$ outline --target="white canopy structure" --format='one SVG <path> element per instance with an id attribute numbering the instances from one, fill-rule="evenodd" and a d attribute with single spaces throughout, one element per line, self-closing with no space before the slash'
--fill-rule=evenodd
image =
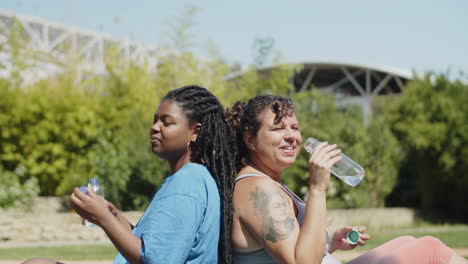
<path id="1" fill-rule="evenodd" d="M 293 63 L 296 65 L 301 66 L 299 71 L 294 73 L 291 77 L 292 88 L 297 92 L 305 91 L 314 87 L 321 90 L 335 93 L 338 104 L 358 103 L 362 105 L 364 117 L 372 112 L 372 97 L 379 95 L 384 95 L 397 94 L 401 92 L 406 82 L 412 79 L 413 75 L 411 71 L 397 68 L 386 67 L 363 64 L 340 62 L 310 62 Z M 234 79 L 246 73 L 246 70 L 241 70 L 226 77 L 226 79 Z M 276 66 L 260 69 L 260 71 L 267 71 L 275 68 Z"/>
<path id="2" fill-rule="evenodd" d="M 102 75 L 105 71 L 105 63 L 106 49 L 112 47 L 116 49 L 124 59 L 132 60 L 138 63 L 147 63 L 149 67 L 157 65 L 157 55 L 164 54 L 161 49 L 138 43 L 133 41 L 118 39 L 103 33 L 99 33 L 74 27 L 53 22 L 40 18 L 15 13 L 4 9 L 0 9 L 0 44 L 2 48 L 0 50 L 0 62 L 5 68 L 0 70 L 0 76 L 7 76 L 9 72 L 11 65 L 9 61 L 11 48 L 8 42 L 11 30 L 18 24 L 21 29 L 21 37 L 29 50 L 46 55 L 34 60 L 35 66 L 24 78 L 33 80 L 42 78 L 60 71 L 61 65 L 65 65 L 71 61 L 79 61 L 79 68 L 91 72 Z"/>

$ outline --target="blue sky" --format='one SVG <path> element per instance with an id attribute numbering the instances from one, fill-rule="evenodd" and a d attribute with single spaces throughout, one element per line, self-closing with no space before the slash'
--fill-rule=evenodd
<path id="1" fill-rule="evenodd" d="M 1 8 L 95 31 L 108 33 L 120 38 L 127 38 L 153 45 L 162 44 L 163 38 L 161 33 L 167 31 L 171 18 L 181 13 L 181 9 L 188 4 L 200 7 L 192 31 L 199 43 L 213 42 L 227 61 L 248 64 L 253 62 L 252 47 L 255 39 L 261 37 L 272 37 L 275 41 L 275 49 L 281 51 L 284 62 L 319 61 L 337 61 L 397 67 L 421 72 L 431 70 L 439 72 L 445 72 L 450 69 L 452 74 L 462 71 L 468 74 L 468 1 L 464 0 L 405 0 L 394 0 L 390 1 L 368 0 L 340 1 L 334 0 L 310 1 L 242 0 L 231 1 L 211 0 L 188 1 L 176 0 L 126 0 L 2 0 L 0 4 Z"/>

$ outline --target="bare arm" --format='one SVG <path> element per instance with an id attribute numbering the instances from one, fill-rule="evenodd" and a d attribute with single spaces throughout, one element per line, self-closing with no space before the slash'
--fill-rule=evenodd
<path id="1" fill-rule="evenodd" d="M 114 204 L 108 201 L 107 200 L 107 205 L 109 209 L 110 212 L 116 217 L 120 224 L 131 232 L 132 231 L 134 227 L 130 222 Z"/>
<path id="2" fill-rule="evenodd" d="M 115 217 L 110 217 L 107 219 L 103 219 L 102 223 L 98 223 L 105 232 L 114 245 L 129 263 L 136 263 L 141 264 L 143 263 L 140 257 L 140 250 L 142 246 L 142 241 L 137 237 L 132 234 L 127 227 L 130 226 L 125 226 Z"/>
<path id="3" fill-rule="evenodd" d="M 242 197 L 235 197 L 234 200 L 242 199 L 242 201 L 234 201 L 241 203 L 239 217 L 242 224 L 248 228 L 249 232 L 269 253 L 277 261 L 281 263 L 319 263 L 324 254 L 325 244 L 325 224 L 321 227 L 320 223 L 309 224 L 316 219 L 325 218 L 321 216 L 324 206 L 317 206 L 321 203 L 324 203 L 324 194 L 321 198 L 321 193 L 317 193 L 314 198 L 311 194 L 307 202 L 309 207 L 305 220 L 300 230 L 294 211 L 292 201 L 276 183 L 268 179 L 264 178 L 262 179 L 250 179 L 244 182 L 241 188 L 248 188 L 248 194 Z M 303 229 L 308 224 L 310 228 Z"/>
<path id="4" fill-rule="evenodd" d="M 306 205 L 306 212 L 304 222 L 300 230 L 296 219 L 292 201 L 273 180 L 263 178 L 251 179 L 240 182 L 236 188 L 244 188 L 249 191 L 243 195 L 235 195 L 234 202 L 240 205 L 235 208 L 242 208 L 239 212 L 239 219 L 248 229 L 253 237 L 278 261 L 282 263 L 320 263 L 324 254 L 326 239 L 326 191 L 329 185 L 331 166 L 339 160 L 337 156 L 340 152 L 334 145 L 330 146 L 323 144 L 318 147 L 309 160 L 310 176 L 310 190 Z"/>
<path id="5" fill-rule="evenodd" d="M 310 189 L 306 204 L 306 215 L 300 232 L 295 250 L 296 259 L 296 263 L 320 263 L 323 258 L 326 240 L 325 229 L 326 231 L 326 190 L 315 189 Z"/>
<path id="6" fill-rule="evenodd" d="M 294 249 L 299 231 L 299 225 L 295 217 L 294 211 L 291 200 L 276 183 L 269 179 L 265 178 L 251 178 L 243 181 L 236 185 L 236 189 L 242 190 L 242 193 L 236 192 L 234 196 L 234 203 L 237 204 L 240 222 L 247 228 L 256 241 L 260 244 L 278 261 L 284 263 L 292 263 L 288 260 L 294 259 Z"/>
<path id="7" fill-rule="evenodd" d="M 140 251 L 142 244 L 141 240 L 132 234 L 129 222 L 120 217 L 121 221 L 108 210 L 108 203 L 99 197 L 88 187 L 88 195 L 84 194 L 76 187 L 70 198 L 73 206 L 76 212 L 85 219 L 97 224 L 102 228 L 118 250 L 126 259 L 130 263 L 142 263 L 140 256 Z"/>
<path id="8" fill-rule="evenodd" d="M 305 263 L 308 259 L 312 259 L 314 263 L 320 263 L 323 256 L 326 240 L 324 233 L 326 229 L 326 191 L 330 184 L 330 175 L 332 166 L 341 159 L 339 155 L 340 150 L 336 149 L 336 145 L 326 145 L 329 143 L 325 142 L 317 146 L 314 150 L 309 160 L 309 170 L 310 178 L 309 193 L 306 204 L 306 215 L 304 220 L 296 249 L 296 255 L 300 263 Z M 308 256 L 301 252 L 310 252 Z"/>

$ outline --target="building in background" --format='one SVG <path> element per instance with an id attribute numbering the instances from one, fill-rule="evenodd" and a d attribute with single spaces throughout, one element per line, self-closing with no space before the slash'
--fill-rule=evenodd
<path id="1" fill-rule="evenodd" d="M 395 95 L 401 93 L 406 83 L 414 77 L 412 71 L 396 68 L 359 64 L 354 64 L 343 62 L 315 62 L 311 61 L 302 63 L 294 63 L 300 70 L 294 73 L 291 77 L 291 87 L 296 92 L 301 92 L 315 88 L 325 92 L 331 92 L 335 94 L 336 101 L 338 106 L 345 106 L 349 104 L 358 104 L 362 106 L 364 119 L 373 111 L 374 98 L 383 95 Z M 245 74 L 247 70 L 243 69 L 228 75 L 225 79 L 233 80 Z M 267 72 L 275 68 L 275 66 L 263 68 L 259 71 Z"/>
<path id="2" fill-rule="evenodd" d="M 105 73 L 106 52 L 112 48 L 125 59 L 138 63 L 144 63 L 153 68 L 158 64 L 158 56 L 164 55 L 163 49 L 128 40 L 118 39 L 107 34 L 95 32 L 57 23 L 40 18 L 20 14 L 6 10 L 0 8 L 0 66 L 0 76 L 4 77 L 8 76 L 12 70 L 12 48 L 9 43 L 10 36 L 13 30 L 17 30 L 20 44 L 25 46 L 32 54 L 26 63 L 33 65 L 23 72 L 24 82 L 31 82 L 61 72 L 66 65 L 73 64 L 78 70 L 101 74 Z"/>
<path id="3" fill-rule="evenodd" d="M 151 46 L 128 40 L 118 39 L 106 34 L 95 32 L 53 22 L 43 19 L 0 9 L 0 66 L 0 76 L 7 77 L 12 70 L 11 55 L 12 48 L 8 41 L 11 32 L 15 27 L 19 28 L 21 43 L 25 44 L 27 49 L 33 52 L 34 56 L 28 57 L 32 66 L 22 72 L 25 82 L 31 82 L 61 72 L 65 66 L 72 64 L 76 69 L 100 75 L 104 75 L 106 71 L 106 51 L 112 48 L 126 60 L 147 65 L 154 70 L 161 56 L 166 56 L 170 53 L 160 48 Z M 315 87 L 321 90 L 335 93 L 338 105 L 358 104 L 362 106 L 364 117 L 372 112 L 375 96 L 399 94 L 402 90 L 406 82 L 412 79 L 412 72 L 402 69 L 361 64 L 355 64 L 340 62 L 310 62 L 298 63 L 300 70 L 291 77 L 291 86 L 297 93 Z M 246 72 L 246 70 L 239 69 L 226 77 L 227 80 L 233 80 Z M 275 67 L 267 67 L 260 71 L 267 71 Z"/>

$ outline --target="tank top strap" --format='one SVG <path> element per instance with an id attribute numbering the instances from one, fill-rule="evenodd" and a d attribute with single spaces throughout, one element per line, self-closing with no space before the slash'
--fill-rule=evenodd
<path id="1" fill-rule="evenodd" d="M 235 178 L 235 182 L 236 182 L 242 179 L 249 177 L 269 177 L 267 176 L 256 173 L 245 173 L 247 174 L 242 174 L 238 176 Z"/>
<path id="2" fill-rule="evenodd" d="M 305 212 L 305 208 L 306 206 L 304 201 L 300 198 L 285 185 L 279 183 L 279 185 L 283 191 L 284 192 L 290 197 L 294 205 L 297 210 L 297 214 L 296 217 L 300 226 L 302 226 L 303 220 L 304 222 Z"/>
<path id="3" fill-rule="evenodd" d="M 266 177 L 272 179 L 268 176 L 256 173 L 245 173 L 247 174 L 242 174 L 238 176 L 235 178 L 235 182 L 237 182 L 243 179 L 250 177 Z M 293 194 L 286 186 L 281 183 L 274 181 L 279 187 L 289 195 L 288 192 L 288 191 L 292 193 Z"/>
<path id="4" fill-rule="evenodd" d="M 277 182 L 275 181 L 282 190 L 289 196 L 290 196 L 293 201 L 296 201 L 304 203 L 301 198 L 300 198 L 285 185 L 282 183 Z M 235 182 L 237 182 L 245 178 L 250 177 L 268 177 L 268 176 L 256 173 L 245 173 L 247 174 L 242 174 L 238 176 L 235 178 Z"/>
<path id="5" fill-rule="evenodd" d="M 280 186 L 286 194 L 288 194 L 291 198 L 291 199 L 304 204 L 306 203 L 297 195 L 292 191 L 285 185 L 281 183 L 280 185 L 279 183 Z"/>

